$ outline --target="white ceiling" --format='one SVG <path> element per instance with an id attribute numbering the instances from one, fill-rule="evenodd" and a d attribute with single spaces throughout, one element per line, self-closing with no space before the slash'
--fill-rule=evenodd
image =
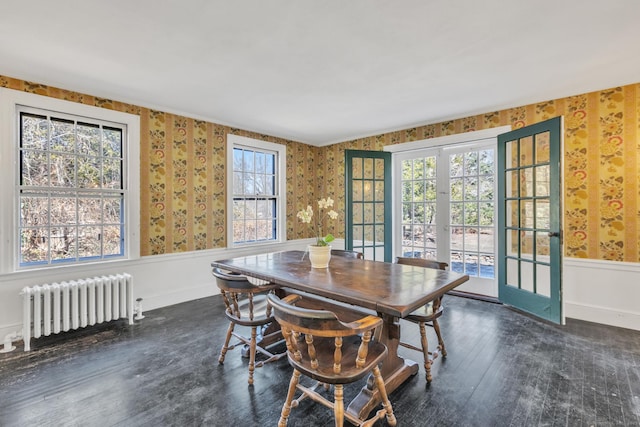
<path id="1" fill-rule="evenodd" d="M 16 1 L 0 0 L 0 74 L 148 107 L 315 145 L 322 145 L 582 93 L 640 81 L 640 0 L 548 0 L 526 1 L 502 0 L 331 0 L 44 0 Z"/>

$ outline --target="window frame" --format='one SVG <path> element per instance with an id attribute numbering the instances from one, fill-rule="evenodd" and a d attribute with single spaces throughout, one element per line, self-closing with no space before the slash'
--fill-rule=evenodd
<path id="1" fill-rule="evenodd" d="M 0 198 L 3 202 L 0 208 L 0 240 L 3 246 L 10 248 L 0 254 L 0 274 L 34 270 L 43 270 L 55 268 L 70 268 L 92 264 L 103 264 L 140 258 L 140 117 L 136 115 L 5 88 L 0 88 L 0 165 L 2 177 L 0 184 Z M 122 181 L 124 192 L 124 256 L 53 263 L 26 265 L 20 266 L 20 251 L 18 234 L 20 217 L 19 195 L 20 187 L 20 113 L 19 108 L 46 110 L 51 114 L 70 115 L 89 120 L 124 125 L 123 140 L 123 151 L 124 163 L 122 173 Z"/>
<path id="2" fill-rule="evenodd" d="M 227 198 L 226 204 L 227 214 L 227 248 L 254 247 L 283 243 L 286 239 L 286 146 L 282 144 L 278 144 L 232 134 L 227 134 L 226 176 L 227 182 L 226 190 Z M 233 182 L 233 152 L 236 147 L 276 153 L 275 168 L 275 181 L 274 181 L 276 204 L 276 237 L 272 240 L 260 241 L 238 242 L 233 242 L 233 205 L 234 201 Z"/>

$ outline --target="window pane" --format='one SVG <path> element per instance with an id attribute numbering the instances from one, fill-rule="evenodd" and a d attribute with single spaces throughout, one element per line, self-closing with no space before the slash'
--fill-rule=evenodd
<path id="1" fill-rule="evenodd" d="M 20 196 L 20 222 L 21 226 L 26 227 L 47 226 L 49 220 L 48 215 L 49 207 L 48 209 L 49 201 L 48 197 L 34 196 Z"/>
<path id="2" fill-rule="evenodd" d="M 51 197 L 50 214 L 50 220 L 52 225 L 57 225 L 76 224 L 76 201 L 75 197 L 64 197 L 61 196 L 57 197 Z"/>
<path id="3" fill-rule="evenodd" d="M 74 226 L 68 226 L 66 227 L 52 227 L 50 237 L 51 259 L 54 260 L 71 260 L 76 258 L 77 228 Z"/>
<path id="4" fill-rule="evenodd" d="M 101 156 L 100 133 L 100 128 L 96 125 L 78 123 L 77 127 L 78 147 L 78 153 L 93 156 Z"/>
<path id="5" fill-rule="evenodd" d="M 119 224 L 124 223 L 123 216 L 123 195 L 118 198 L 104 198 L 104 216 L 103 220 L 105 224 Z"/>
<path id="6" fill-rule="evenodd" d="M 101 236 L 103 241 L 103 251 L 105 256 L 114 255 L 124 255 L 124 243 L 122 235 L 122 227 L 118 226 L 105 226 L 103 229 L 104 234 Z"/>
<path id="7" fill-rule="evenodd" d="M 74 122 L 55 118 L 51 120 L 51 133 L 50 150 L 58 152 L 64 152 L 71 153 L 75 152 L 75 127 Z"/>
<path id="8" fill-rule="evenodd" d="M 79 227 L 78 242 L 78 254 L 79 258 L 98 257 L 101 255 L 101 227 Z"/>
<path id="9" fill-rule="evenodd" d="M 47 228 L 23 228 L 20 232 L 20 264 L 22 265 L 32 263 L 45 263 L 49 260 L 48 239 L 48 233 Z"/>
<path id="10" fill-rule="evenodd" d="M 465 153 L 464 166 L 465 164 L 464 173 L 466 176 L 473 175 L 478 175 L 478 153 L 475 151 L 471 152 Z"/>
<path id="11" fill-rule="evenodd" d="M 78 224 L 98 224 L 102 223 L 102 204 L 100 198 L 94 198 L 88 197 L 86 198 L 82 197 L 78 199 Z"/>
<path id="12" fill-rule="evenodd" d="M 46 116 L 39 116 L 23 113 L 21 114 L 22 126 L 22 130 L 21 147 L 27 149 L 47 150 L 49 146 L 48 142 L 49 134 L 49 122 Z"/>
<path id="13" fill-rule="evenodd" d="M 35 186 L 42 187 L 49 186 L 49 174 L 48 157 L 46 152 L 27 150 L 23 150 L 21 153 L 21 185 L 26 186 Z"/>
<path id="14" fill-rule="evenodd" d="M 104 158 L 103 161 L 103 187 L 113 189 L 122 189 L 122 162 L 118 159 L 108 159 Z"/>
<path id="15" fill-rule="evenodd" d="M 96 157 L 92 157 L 78 156 L 78 188 L 98 188 L 101 186 L 100 173 L 100 159 Z"/>
<path id="16" fill-rule="evenodd" d="M 51 164 L 50 168 L 51 180 L 51 186 L 60 187 L 75 187 L 76 182 L 75 177 L 75 161 L 76 157 L 72 155 L 66 155 L 55 153 L 50 153 Z"/>
<path id="17" fill-rule="evenodd" d="M 463 176 L 464 159 L 463 155 L 459 154 L 451 154 L 450 157 L 450 177 L 456 177 Z"/>
<path id="18" fill-rule="evenodd" d="M 476 200 L 478 197 L 478 185 L 477 178 L 473 177 L 464 179 L 464 199 L 468 201 L 471 200 Z"/>
<path id="19" fill-rule="evenodd" d="M 103 129 L 104 142 L 103 140 L 103 156 L 108 157 L 122 157 L 122 131 L 123 130 L 105 127 Z"/>

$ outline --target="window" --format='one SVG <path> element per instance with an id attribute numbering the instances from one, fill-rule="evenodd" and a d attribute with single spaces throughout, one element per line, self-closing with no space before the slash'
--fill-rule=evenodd
<path id="1" fill-rule="evenodd" d="M 229 213 L 229 246 L 278 242 L 283 240 L 286 207 L 284 193 L 284 180 L 281 175 L 285 170 L 286 146 L 233 135 L 228 135 L 228 175 Z"/>
<path id="2" fill-rule="evenodd" d="M 138 146 L 139 130 L 139 117 L 30 94 L 16 93 L 6 89 L 1 92 L 3 112 L 12 116 L 13 130 L 3 134 L 12 144 L 3 144 L 1 164 L 9 173 L 1 186 L 3 202 L 12 199 L 14 203 L 3 203 L 0 231 L 10 231 L 13 249 L 13 261 L 3 256 L 1 273 L 19 269 L 76 264 L 86 262 L 137 258 L 139 254 L 139 183 L 138 149 L 132 148 L 132 138 Z M 17 161 L 8 161 L 9 156 Z M 13 153 L 6 146 L 13 147 Z M 15 179 L 10 179 L 12 171 Z"/>

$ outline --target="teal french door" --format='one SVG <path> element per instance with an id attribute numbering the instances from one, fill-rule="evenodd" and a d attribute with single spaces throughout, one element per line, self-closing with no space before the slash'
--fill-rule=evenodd
<path id="1" fill-rule="evenodd" d="M 365 259 L 392 262 L 391 195 L 391 153 L 379 151 L 351 150 L 345 150 L 345 212 L 346 216 L 345 249 L 364 253 Z"/>
<path id="2" fill-rule="evenodd" d="M 499 298 L 504 303 L 555 323 L 561 323 L 561 213 L 560 168 L 562 119 L 558 117 L 503 134 L 498 136 L 498 282 Z"/>

